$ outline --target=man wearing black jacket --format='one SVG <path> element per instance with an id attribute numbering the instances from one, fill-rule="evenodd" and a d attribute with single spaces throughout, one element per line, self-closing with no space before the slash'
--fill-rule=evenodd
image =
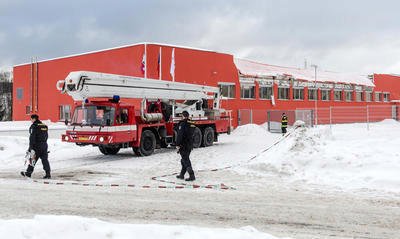
<path id="1" fill-rule="evenodd" d="M 179 179 L 184 179 L 185 172 L 189 172 L 189 178 L 185 179 L 187 181 L 194 181 L 195 177 L 194 173 L 189 156 L 193 147 L 193 136 L 194 130 L 196 126 L 189 120 L 189 114 L 187 111 L 183 111 L 181 115 L 185 118 L 179 123 L 178 128 L 176 144 L 178 148 L 178 152 L 180 153 L 181 157 L 181 162 L 182 168 L 180 174 L 176 176 Z"/>
<path id="2" fill-rule="evenodd" d="M 28 150 L 30 153 L 33 149 L 34 153 L 32 163 L 29 164 L 26 172 L 21 172 L 22 176 L 30 177 L 34 170 L 35 162 L 40 158 L 42 161 L 43 168 L 46 174 L 43 178 L 46 179 L 51 179 L 49 160 L 48 162 L 48 147 L 47 143 L 48 135 L 48 127 L 39 120 L 39 116 L 35 114 L 31 114 L 31 120 L 32 124 L 29 129 L 30 136 L 29 139 L 29 146 Z"/>

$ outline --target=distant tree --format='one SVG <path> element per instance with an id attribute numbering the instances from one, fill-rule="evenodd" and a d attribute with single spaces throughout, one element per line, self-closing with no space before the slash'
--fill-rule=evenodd
<path id="1" fill-rule="evenodd" d="M 0 70 L 0 121 L 7 121 L 11 120 L 12 116 L 12 100 L 13 82 L 12 84 L 13 76 L 12 71 L 8 71 Z"/>

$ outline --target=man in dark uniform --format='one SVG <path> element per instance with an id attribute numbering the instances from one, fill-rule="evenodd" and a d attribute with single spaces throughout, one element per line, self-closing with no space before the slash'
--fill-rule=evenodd
<path id="1" fill-rule="evenodd" d="M 282 113 L 281 123 L 282 135 L 284 136 L 287 131 L 287 127 L 288 119 L 285 113 Z"/>
<path id="2" fill-rule="evenodd" d="M 178 148 L 178 152 L 180 153 L 181 157 L 181 162 L 182 168 L 180 174 L 176 176 L 179 179 L 184 179 L 185 172 L 189 172 L 189 178 L 185 179 L 187 181 L 194 181 L 195 177 L 194 173 L 189 156 L 193 147 L 193 133 L 196 126 L 189 120 L 189 114 L 187 111 L 183 111 L 181 115 L 185 118 L 179 123 L 178 128 L 176 144 Z"/>
<path id="3" fill-rule="evenodd" d="M 48 147 L 47 143 L 48 135 L 48 127 L 39 120 L 39 116 L 35 114 L 31 114 L 31 120 L 32 124 L 29 130 L 30 135 L 29 140 L 29 146 L 28 151 L 30 152 L 33 150 L 35 153 L 33 160 L 33 163 L 29 164 L 26 172 L 21 172 L 22 176 L 30 177 L 34 170 L 35 162 L 40 158 L 42 161 L 43 168 L 46 174 L 43 178 L 46 179 L 51 179 L 49 160 L 48 162 Z"/>

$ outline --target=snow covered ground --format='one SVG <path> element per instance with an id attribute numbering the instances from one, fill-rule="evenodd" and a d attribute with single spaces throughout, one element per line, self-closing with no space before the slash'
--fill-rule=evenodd
<path id="1" fill-rule="evenodd" d="M 279 134 L 271 134 L 261 125 L 247 125 L 239 127 L 230 135 L 221 135 L 220 141 L 211 147 L 195 149 L 191 156 L 197 179 L 194 183 L 200 185 L 218 185 L 222 183 L 237 189 L 233 192 L 225 195 L 243 199 L 245 195 L 255 195 L 271 188 L 291 188 L 295 190 L 319 190 L 328 194 L 346 193 L 350 192 L 371 195 L 390 195 L 390 197 L 400 197 L 400 152 L 398 148 L 400 144 L 400 123 L 393 120 L 387 120 L 382 122 L 370 124 L 368 131 L 366 124 L 348 124 L 328 126 L 322 125 L 315 128 L 300 128 L 296 130 L 291 129 L 288 137 L 284 138 Z M 131 149 L 124 149 L 116 156 L 104 156 L 95 147 L 83 147 L 61 142 L 58 137 L 49 139 L 50 161 L 52 168 L 54 182 L 109 183 L 144 185 L 161 185 L 158 181 L 151 180 L 151 177 L 177 172 L 180 166 L 178 154 L 172 149 L 163 149 L 148 157 L 135 157 Z M 64 226 L 60 230 L 85 238 L 129 238 L 125 235 L 145 235 L 138 238 L 225 238 L 274 238 L 273 236 L 259 232 L 248 227 L 239 229 L 202 228 L 183 226 L 143 225 L 124 225 L 112 224 L 87 218 L 40 216 L 33 219 L 0 221 L 0 235 L 8 234 L 25 235 L 29 232 L 38 233 L 43 225 L 52 221 Z M 22 128 L 28 128 L 29 124 L 18 122 L 0 123 L 0 185 L 13 185 L 24 188 L 28 181 L 19 179 L 18 172 L 24 169 L 24 157 L 28 142 L 28 137 L 11 135 L 8 130 L 18 129 L 25 134 Z M 42 170 L 39 162 L 33 177 L 39 179 L 42 175 Z M 60 124 L 50 124 L 50 129 L 56 131 L 64 127 Z M 195 197 L 209 195 L 207 191 L 202 190 L 193 194 Z M 166 181 L 177 181 L 173 176 L 167 176 Z M 210 237 L 208 233 L 216 236 Z"/>
<path id="2" fill-rule="evenodd" d="M 133 225 L 131 224 L 117 224 L 104 222 L 97 219 L 72 216 L 36 216 L 32 219 L 0 220 L 0 235 L 7 236 L 8 239 L 23 239 L 30 238 L 53 239 L 55 236 L 60 239 L 82 238 L 105 239 L 151 238 L 152 239 L 182 239 L 186 238 L 195 239 L 205 239 L 203 238 L 214 239 L 276 239 L 278 238 L 265 233 L 260 232 L 251 227 L 245 227 L 238 229 L 226 229 L 204 228 L 192 226 L 175 226 L 147 224 L 146 225 L 140 224 Z"/>

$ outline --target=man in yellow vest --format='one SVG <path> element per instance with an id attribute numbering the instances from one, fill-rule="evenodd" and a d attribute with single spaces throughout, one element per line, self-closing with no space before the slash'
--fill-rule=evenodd
<path id="1" fill-rule="evenodd" d="M 282 113 L 281 123 L 282 135 L 284 136 L 287 131 L 288 118 L 285 113 Z"/>

